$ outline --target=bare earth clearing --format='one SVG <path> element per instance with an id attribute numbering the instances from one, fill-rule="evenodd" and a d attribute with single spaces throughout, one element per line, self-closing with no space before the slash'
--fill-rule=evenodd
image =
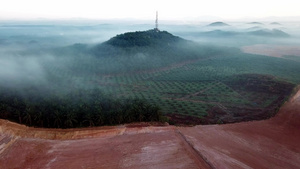
<path id="1" fill-rule="evenodd" d="M 148 126 L 146 125 L 128 126 L 105 127 L 82 129 L 71 129 L 63 130 L 30 128 L 3 120 L 0 120 L 0 168 L 5 169 L 20 168 L 24 169 L 29 168 L 34 169 L 38 168 L 43 169 L 51 168 L 56 169 L 60 168 L 67 169 L 126 168 L 211 168 L 226 168 L 230 169 L 237 168 L 300 168 L 300 89 L 297 94 L 284 105 L 276 116 L 268 120 L 222 125 L 213 125 L 189 127 L 159 126 Z"/>
<path id="2" fill-rule="evenodd" d="M 281 57 L 285 55 L 300 56 L 300 46 L 291 46 L 277 45 L 259 44 L 255 44 L 257 45 L 245 46 L 241 48 L 243 52 L 247 53 L 264 55 L 276 57 Z"/>

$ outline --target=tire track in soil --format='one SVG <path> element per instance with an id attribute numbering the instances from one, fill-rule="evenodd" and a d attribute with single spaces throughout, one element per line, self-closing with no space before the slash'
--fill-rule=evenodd
<path id="1" fill-rule="evenodd" d="M 11 147 L 18 139 L 17 137 L 11 137 L 3 135 L 5 136 L 1 139 L 0 140 L 0 156 L 2 153 L 6 153 L 4 152 Z"/>
<path id="2" fill-rule="evenodd" d="M 216 169 L 208 160 L 208 159 L 204 157 L 201 153 L 202 152 L 197 151 L 194 147 L 178 129 L 177 129 L 174 131 L 176 136 L 182 143 L 184 148 L 187 153 L 195 162 L 199 168 L 200 169 Z"/>

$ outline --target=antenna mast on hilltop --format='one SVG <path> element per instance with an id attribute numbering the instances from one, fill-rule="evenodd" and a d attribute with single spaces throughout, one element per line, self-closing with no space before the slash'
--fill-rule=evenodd
<path id="1" fill-rule="evenodd" d="M 158 26 L 158 11 L 156 11 L 156 15 L 155 28 L 156 31 L 159 31 Z"/>

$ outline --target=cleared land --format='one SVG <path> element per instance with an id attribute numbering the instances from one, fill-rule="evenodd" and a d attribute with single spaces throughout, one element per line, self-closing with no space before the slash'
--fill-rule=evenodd
<path id="1" fill-rule="evenodd" d="M 242 49 L 245 53 L 249 53 L 256 54 L 264 55 L 276 57 L 281 57 L 289 55 L 294 56 L 300 56 L 300 46 L 294 46 L 276 45 L 260 44 L 257 44 L 255 45 L 246 46 L 242 47 Z"/>
<path id="2" fill-rule="evenodd" d="M 300 167 L 300 158 L 299 160 L 300 149 L 299 145 L 300 139 L 299 126 L 300 128 L 300 90 L 296 95 L 287 102 L 283 106 L 275 117 L 263 121 L 245 122 L 233 124 L 186 127 L 162 126 L 148 126 L 144 124 L 133 126 L 104 127 L 85 129 L 39 129 L 27 127 L 3 120 L 0 121 L 0 168 L 6 169 L 15 168 L 79 168 L 197 168 L 288 168 L 295 169 Z"/>

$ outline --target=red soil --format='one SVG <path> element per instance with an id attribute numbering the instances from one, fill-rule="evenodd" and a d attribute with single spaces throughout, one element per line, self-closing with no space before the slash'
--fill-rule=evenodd
<path id="1" fill-rule="evenodd" d="M 49 168 L 57 169 L 61 168 L 66 169 L 70 168 L 74 169 L 113 168 L 190 168 L 259 168 L 300 168 L 300 90 L 294 97 L 282 107 L 277 115 L 269 120 L 237 123 L 236 124 L 216 125 L 211 125 L 190 127 L 156 126 L 139 125 L 108 127 L 77 129 L 60 130 L 54 129 L 39 129 L 27 127 L 6 121 L 0 119 L 0 169 L 27 168 L 35 169 L 38 168 L 45 169 Z"/>
<path id="2" fill-rule="evenodd" d="M 199 152 L 205 157 L 214 168 L 261 168 L 259 169 L 268 168 L 300 168 L 300 90 L 296 96 L 283 106 L 275 117 L 268 120 L 261 121 L 245 122 L 235 124 L 219 125 L 196 126 L 192 128 L 180 128 L 179 130 L 195 148 Z"/>
<path id="3" fill-rule="evenodd" d="M 36 168 L 45 169 L 49 168 L 60 169 L 104 168 L 184 168 L 209 168 L 207 164 L 201 159 L 176 130 L 175 126 L 159 126 L 137 127 L 131 126 L 103 127 L 87 129 L 52 130 L 46 129 L 36 129 L 23 126 L 6 121 L 1 120 L 0 149 L 0 169 L 27 168 L 35 169 Z"/>

